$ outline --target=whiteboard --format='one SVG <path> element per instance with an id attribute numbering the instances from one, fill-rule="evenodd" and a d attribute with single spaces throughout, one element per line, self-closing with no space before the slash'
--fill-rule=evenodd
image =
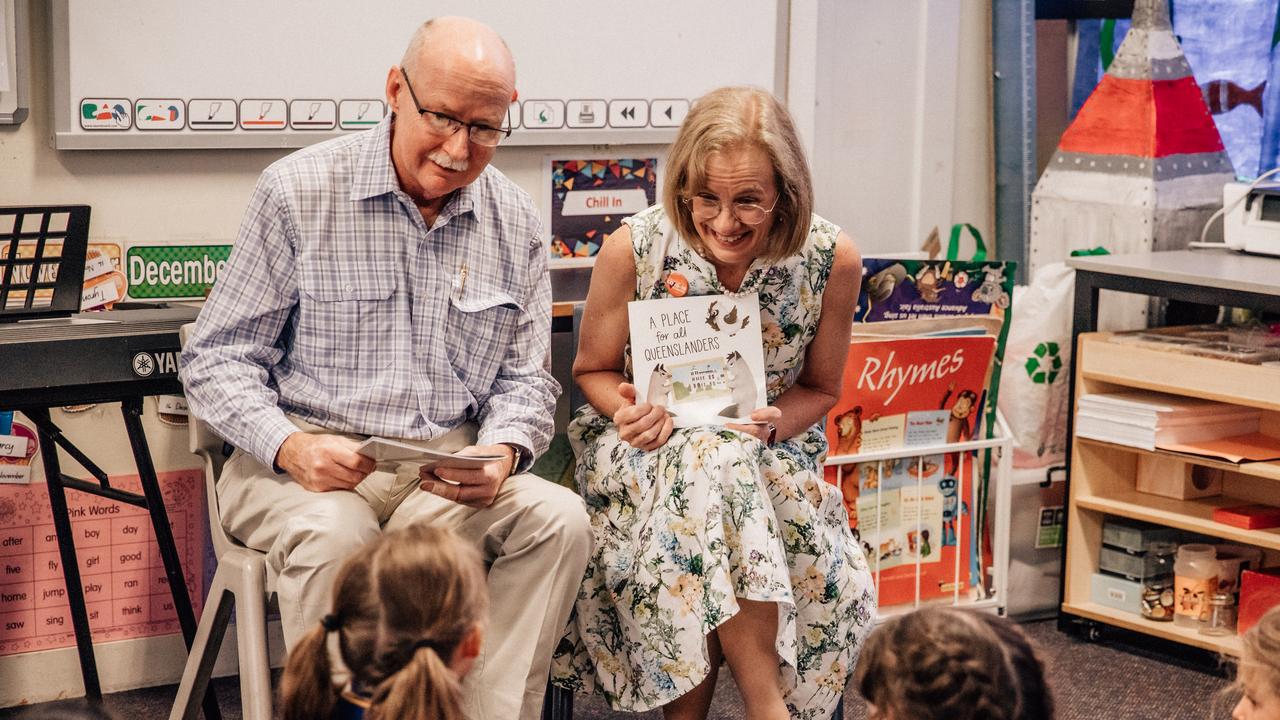
<path id="1" fill-rule="evenodd" d="M 689 102 L 712 88 L 733 84 L 758 85 L 785 97 L 789 0 L 454 0 L 377 2 L 224 0 L 212 2 L 56 0 L 53 17 L 55 144 L 58 149 L 299 147 L 367 126 L 385 111 L 384 87 L 387 70 L 398 62 L 416 27 L 428 17 L 460 13 L 489 23 L 504 37 L 515 55 L 520 103 L 507 114 L 516 129 L 508 143 L 530 145 L 669 143 Z"/>

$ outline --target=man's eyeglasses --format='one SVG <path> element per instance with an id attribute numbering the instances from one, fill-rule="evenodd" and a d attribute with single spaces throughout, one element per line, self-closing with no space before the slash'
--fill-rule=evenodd
<path id="1" fill-rule="evenodd" d="M 496 147 L 511 134 L 511 130 L 495 128 L 482 124 L 468 123 L 443 113 L 423 108 L 417 99 L 405 70 L 401 68 L 401 72 L 414 105 L 432 133 L 447 137 L 451 136 L 463 127 L 467 128 L 469 141 L 479 146 Z"/>
<path id="2" fill-rule="evenodd" d="M 694 219 L 700 221 L 712 220 L 721 214 L 722 203 L 718 198 L 704 194 L 684 198 Z M 758 225 L 764 222 L 768 214 L 776 209 L 780 196 L 768 209 L 758 204 L 743 202 L 734 202 L 730 204 L 732 214 L 739 221 L 748 225 Z"/>

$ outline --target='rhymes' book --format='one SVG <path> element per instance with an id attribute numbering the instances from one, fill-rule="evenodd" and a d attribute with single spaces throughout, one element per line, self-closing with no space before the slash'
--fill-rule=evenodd
<path id="1" fill-rule="evenodd" d="M 988 334 L 971 335 L 915 337 L 855 337 L 850 346 L 845 367 L 841 396 L 828 417 L 827 431 L 833 457 L 888 450 L 910 446 L 930 446 L 973 439 L 996 340 Z"/>
<path id="2" fill-rule="evenodd" d="M 911 602 L 915 597 L 917 563 L 919 567 L 919 592 L 922 599 L 949 594 L 971 580 L 974 497 L 981 484 L 976 483 L 973 456 L 968 453 L 936 454 L 917 458 L 841 463 L 842 457 L 914 446 L 924 448 L 973 439 L 997 338 L 978 329 L 979 334 L 905 337 L 855 336 L 847 357 L 841 396 L 826 422 L 830 448 L 826 479 L 840 487 L 849 519 L 877 578 L 881 606 Z"/>
<path id="3" fill-rule="evenodd" d="M 751 412 L 768 404 L 765 386 L 765 374 L 758 295 L 750 294 L 740 296 L 710 295 L 629 302 L 631 366 L 638 402 L 663 405 L 672 416 L 675 428 L 748 421 Z"/>

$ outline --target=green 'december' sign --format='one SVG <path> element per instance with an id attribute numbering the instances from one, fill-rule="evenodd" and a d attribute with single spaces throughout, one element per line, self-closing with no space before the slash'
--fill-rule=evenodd
<path id="1" fill-rule="evenodd" d="M 128 295 L 135 299 L 184 299 L 203 298 L 224 268 L 231 252 L 232 245 L 194 245 L 190 246 L 135 246 L 128 249 L 125 262 L 128 282 Z"/>

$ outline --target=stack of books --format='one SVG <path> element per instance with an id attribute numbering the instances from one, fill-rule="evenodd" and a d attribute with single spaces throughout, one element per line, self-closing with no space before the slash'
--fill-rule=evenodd
<path id="1" fill-rule="evenodd" d="M 1086 394 L 1079 398 L 1075 424 L 1076 435 L 1082 437 L 1151 450 L 1172 445 L 1205 441 L 1255 433 L 1259 431 L 1260 413 L 1257 409 L 1226 403 L 1148 391 L 1125 391 L 1127 392 Z"/>

